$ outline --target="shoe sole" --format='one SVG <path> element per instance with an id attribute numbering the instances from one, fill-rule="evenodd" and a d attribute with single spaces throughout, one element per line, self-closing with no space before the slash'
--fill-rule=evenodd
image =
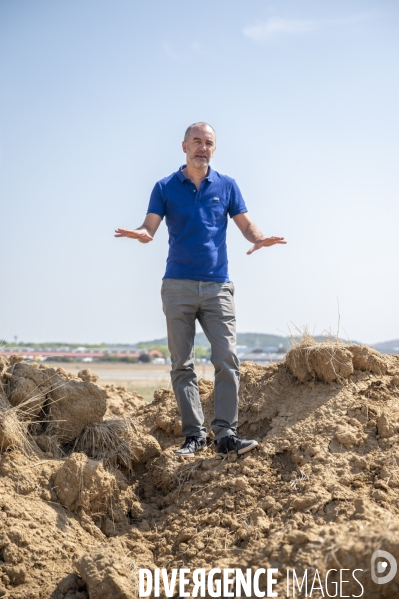
<path id="1" fill-rule="evenodd" d="M 202 446 L 204 447 L 200 447 L 196 452 L 186 453 L 179 453 L 179 451 L 178 450 L 174 451 L 174 454 L 178 456 L 189 457 L 195 457 L 196 454 L 206 449 L 206 446 Z"/>
<path id="2" fill-rule="evenodd" d="M 242 455 L 250 451 L 256 447 L 257 445 L 258 447 L 258 442 L 254 441 L 251 445 L 243 449 L 237 451 L 237 455 Z M 216 455 L 217 458 L 222 459 L 228 456 L 229 454 L 230 453 L 234 453 L 234 449 L 230 452 L 222 453 L 223 452 L 217 452 Z"/>
<path id="3" fill-rule="evenodd" d="M 251 445 L 247 446 L 247 447 L 242 449 L 237 452 L 239 455 L 242 455 L 250 451 L 256 447 L 257 445 L 258 447 L 258 443 L 257 441 L 253 441 Z"/>

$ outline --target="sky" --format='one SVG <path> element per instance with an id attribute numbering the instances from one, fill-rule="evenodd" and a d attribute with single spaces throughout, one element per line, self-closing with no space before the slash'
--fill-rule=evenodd
<path id="1" fill-rule="evenodd" d="M 1 248 L 0 338 L 7 340 L 130 343 L 162 337 L 167 333 L 159 295 L 168 248 L 167 230 L 163 222 L 152 243 L 144 245 L 133 240 L 113 238 L 114 228 L 137 228 L 143 221 L 154 182 L 175 171 L 186 161 L 180 145 L 186 126 L 195 121 L 208 121 L 218 134 L 213 168 L 236 179 L 253 220 L 267 236 L 284 236 L 288 243 L 245 255 L 250 245 L 231 220 L 228 227 L 229 272 L 236 289 L 237 331 L 285 334 L 306 327 L 313 333 L 332 332 L 349 339 L 370 343 L 399 338 L 398 298 L 399 214 L 399 3 L 395 0 L 276 0 L 204 0 L 200 5 L 181 1 L 85 0 L 0 0 L 0 230 Z"/>

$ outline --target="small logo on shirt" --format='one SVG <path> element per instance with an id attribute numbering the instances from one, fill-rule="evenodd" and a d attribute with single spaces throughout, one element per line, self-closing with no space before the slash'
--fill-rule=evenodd
<path id="1" fill-rule="evenodd" d="M 221 199 L 218 197 L 214 197 L 213 199 L 214 201 L 218 201 Z"/>

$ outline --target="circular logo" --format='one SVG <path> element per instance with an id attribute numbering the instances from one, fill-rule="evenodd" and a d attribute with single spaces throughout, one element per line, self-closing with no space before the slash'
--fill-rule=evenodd
<path id="1" fill-rule="evenodd" d="M 397 572 L 397 563 L 395 559 L 388 551 L 379 550 L 374 552 L 371 559 L 371 574 L 373 582 L 377 584 L 385 584 L 391 581 L 395 576 Z M 381 575 L 388 570 L 388 565 L 391 567 L 388 573 L 382 576 Z M 376 562 L 379 558 L 383 558 L 385 560 Z"/>

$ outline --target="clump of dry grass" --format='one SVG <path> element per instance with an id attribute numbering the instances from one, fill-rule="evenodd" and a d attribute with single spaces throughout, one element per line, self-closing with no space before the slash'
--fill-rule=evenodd
<path id="1" fill-rule="evenodd" d="M 341 341 L 338 337 L 328 333 L 323 341 L 316 341 L 309 333 L 306 327 L 301 331 L 297 329 L 299 336 L 291 335 L 292 348 L 286 353 L 286 363 L 290 371 L 303 383 L 316 379 L 329 383 L 335 380 L 341 381 L 353 373 L 354 369 L 353 364 L 353 356 L 350 349 L 354 346 Z"/>
<path id="2" fill-rule="evenodd" d="M 320 336 L 322 337 L 322 341 L 317 341 L 314 337 L 309 331 L 307 326 L 301 327 L 294 326 L 296 332 L 292 332 L 289 328 L 290 337 L 292 348 L 302 347 L 332 345 L 340 344 L 347 347 L 349 343 L 344 342 L 339 338 L 338 333 L 334 334 L 331 330 L 329 331 L 324 331 Z"/>
<path id="3" fill-rule="evenodd" d="M 290 486 L 294 492 L 298 490 L 298 484 L 299 484 L 306 480 L 309 480 L 309 476 L 303 471 L 299 470 L 296 474 L 295 478 L 290 482 Z"/>
<path id="4" fill-rule="evenodd" d="M 40 451 L 28 432 L 28 423 L 26 420 L 26 413 L 24 410 L 24 404 L 21 404 L 17 407 L 13 407 L 8 401 L 1 391 L 0 394 L 0 452 L 10 448 L 18 448 L 28 457 L 38 456 Z"/>
<path id="5" fill-rule="evenodd" d="M 109 419 L 99 423 L 92 423 L 86 426 L 82 432 L 77 438 L 72 451 L 85 453 L 89 458 L 103 462 L 105 467 L 116 468 L 121 465 L 132 471 L 135 455 L 132 449 L 131 442 L 135 434 L 135 425 L 131 418 L 125 419 Z"/>
<path id="6" fill-rule="evenodd" d="M 43 452 L 50 453 L 56 458 L 61 458 L 65 457 L 66 453 L 62 447 L 59 438 L 53 434 L 48 434 L 47 432 L 44 434 L 40 434 L 34 438 L 37 444 Z M 42 424 L 39 420 L 37 424 Z"/>

